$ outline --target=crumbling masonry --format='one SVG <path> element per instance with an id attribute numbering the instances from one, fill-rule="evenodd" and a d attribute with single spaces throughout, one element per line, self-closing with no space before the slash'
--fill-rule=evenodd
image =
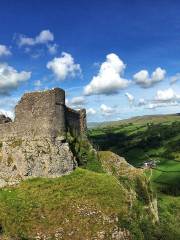
<path id="1" fill-rule="evenodd" d="M 6 139 L 10 137 L 26 137 L 31 138 L 39 136 L 48 137 L 54 138 L 69 131 L 75 135 L 80 135 L 86 131 L 86 114 L 85 109 L 80 110 L 76 111 L 70 108 L 66 107 L 65 102 L 65 91 L 57 87 L 56 89 L 40 92 L 25 93 L 18 104 L 15 109 L 15 119 L 12 123 L 9 118 L 0 117 L 0 136 L 1 140 Z"/>
<path id="2" fill-rule="evenodd" d="M 67 107 L 65 104 L 65 91 L 61 89 L 57 88 L 56 89 L 39 92 L 26 93 L 21 99 L 15 109 L 15 119 L 13 122 L 8 118 L 0 115 L 0 186 L 3 186 L 7 184 L 13 184 L 28 177 L 54 177 L 66 174 L 72 171 L 77 164 L 66 140 L 66 133 L 69 132 L 76 137 L 84 134 L 86 130 L 86 113 L 85 109 L 77 111 Z"/>

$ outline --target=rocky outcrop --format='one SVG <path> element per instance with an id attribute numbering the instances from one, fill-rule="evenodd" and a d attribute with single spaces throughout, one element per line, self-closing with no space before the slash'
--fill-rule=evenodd
<path id="1" fill-rule="evenodd" d="M 114 153 L 109 151 L 101 151 L 97 154 L 99 155 L 99 159 L 105 171 L 114 176 L 119 182 L 123 183 L 123 184 L 125 188 L 129 193 L 129 198 L 130 206 L 132 207 L 134 202 L 139 198 L 144 204 L 144 209 L 151 217 L 152 222 L 154 223 L 159 222 L 158 210 L 157 205 L 157 200 L 153 193 L 149 182 L 142 169 L 138 169 L 129 164 L 123 157 L 121 157 Z"/>
<path id="2" fill-rule="evenodd" d="M 64 137 L 58 137 L 53 140 L 49 138 L 39 138 L 31 139 L 25 138 L 19 139 L 15 138 L 1 143 L 0 160 L 0 167 L 1 171 L 0 176 L 0 188 L 8 184 L 11 185 L 17 183 L 21 180 L 32 177 L 55 177 L 67 174 L 73 171 L 76 165 L 75 159 L 70 149 L 69 150 L 69 145 Z"/>

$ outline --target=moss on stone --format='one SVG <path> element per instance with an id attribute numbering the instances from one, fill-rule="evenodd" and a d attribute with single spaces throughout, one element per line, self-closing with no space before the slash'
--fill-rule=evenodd
<path id="1" fill-rule="evenodd" d="M 13 161 L 12 155 L 8 155 L 7 162 L 8 167 L 10 167 L 12 165 Z"/>
<path id="2" fill-rule="evenodd" d="M 16 147 L 20 147 L 22 144 L 22 139 L 15 139 L 11 141 L 10 146 L 10 147 L 15 148 Z"/>

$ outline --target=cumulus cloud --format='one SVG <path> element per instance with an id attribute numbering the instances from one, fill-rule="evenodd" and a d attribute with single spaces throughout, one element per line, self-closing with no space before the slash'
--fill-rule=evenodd
<path id="1" fill-rule="evenodd" d="M 95 115 L 96 114 L 96 110 L 92 109 L 94 108 L 90 108 L 86 110 L 87 115 Z"/>
<path id="2" fill-rule="evenodd" d="M 47 46 L 48 50 L 51 55 L 55 55 L 56 54 L 58 49 L 58 45 L 55 43 L 53 44 L 48 44 Z"/>
<path id="3" fill-rule="evenodd" d="M 175 92 L 172 88 L 167 88 L 169 89 L 162 90 L 158 90 L 156 93 L 154 98 L 149 100 L 141 99 L 140 99 L 138 104 L 136 105 L 139 106 L 144 106 L 146 108 L 151 109 L 155 109 L 161 107 L 178 106 L 180 103 L 180 95 Z"/>
<path id="4" fill-rule="evenodd" d="M 36 37 L 32 38 L 33 37 L 28 37 L 24 35 L 20 35 L 18 39 L 18 44 L 20 47 L 23 46 L 33 46 L 37 44 L 46 44 L 54 40 L 54 36 L 52 32 L 49 31 L 51 30 L 42 30 Z"/>
<path id="5" fill-rule="evenodd" d="M 146 105 L 147 101 L 143 98 L 140 98 L 137 105 L 140 106 Z"/>
<path id="6" fill-rule="evenodd" d="M 84 94 L 87 95 L 93 95 L 104 94 L 106 95 L 111 94 L 118 93 L 119 90 L 127 87 L 130 81 L 126 79 L 122 78 L 126 65 L 123 62 L 116 54 L 112 53 L 106 56 L 106 61 L 101 64 L 100 69 L 97 75 L 93 77 L 89 84 L 85 86 L 84 90 Z"/>
<path id="7" fill-rule="evenodd" d="M 19 72 L 11 66 L 10 66 L 6 63 L 1 63 L 0 66 L 0 93 L 3 94 L 8 94 L 10 90 L 17 89 L 20 84 L 28 80 L 31 76 L 31 72 L 23 71 Z"/>
<path id="8" fill-rule="evenodd" d="M 167 88 L 169 89 L 162 90 L 158 90 L 156 94 L 155 100 L 158 101 L 170 101 L 178 99 L 180 99 L 180 95 L 176 94 L 172 88 Z"/>
<path id="9" fill-rule="evenodd" d="M 0 114 L 5 115 L 6 117 L 10 117 L 8 118 L 14 119 L 14 112 L 9 110 L 0 109 Z"/>
<path id="10" fill-rule="evenodd" d="M 170 77 L 170 83 L 173 84 L 177 82 L 178 81 L 180 81 L 180 73 L 178 73 L 175 75 Z"/>
<path id="11" fill-rule="evenodd" d="M 145 107 L 148 109 L 155 109 L 161 107 L 168 107 L 173 106 L 177 106 L 180 104 L 176 101 L 172 101 L 174 102 L 158 102 L 150 103 Z"/>
<path id="12" fill-rule="evenodd" d="M 85 97 L 83 96 L 80 96 L 72 98 L 71 103 L 70 101 L 71 105 L 79 106 L 85 104 Z"/>
<path id="13" fill-rule="evenodd" d="M 0 57 L 4 56 L 8 56 L 12 54 L 8 47 L 4 45 L 1 45 L 0 43 Z"/>
<path id="14" fill-rule="evenodd" d="M 64 80 L 69 77 L 74 77 L 81 74 L 81 70 L 80 65 L 75 63 L 74 60 L 74 59 L 71 54 L 64 52 L 62 52 L 61 56 L 58 58 L 56 57 L 52 60 L 47 63 L 47 68 L 51 70 L 54 74 L 58 80 Z"/>
<path id="15" fill-rule="evenodd" d="M 11 117 L 9 118 L 14 119 L 14 110 L 16 104 L 17 106 L 17 102 L 19 101 L 19 98 L 9 97 L 10 96 L 4 97 L 4 95 L 1 99 L 0 97 L 0 114 L 4 114 L 6 116 Z"/>
<path id="16" fill-rule="evenodd" d="M 102 115 L 108 116 L 114 113 L 115 113 L 115 109 L 104 104 L 103 103 L 100 107 L 100 109 L 102 113 Z"/>
<path id="17" fill-rule="evenodd" d="M 167 71 L 159 67 L 157 68 L 156 68 L 154 72 L 153 72 L 150 77 L 148 70 L 147 72 L 147 70 L 142 70 L 136 73 L 133 77 L 136 83 L 145 88 L 151 87 L 153 85 L 161 81 L 165 78 L 166 72 Z"/>
<path id="18" fill-rule="evenodd" d="M 129 103 L 132 104 L 134 100 L 135 99 L 133 95 L 127 92 L 126 91 L 125 95 L 128 99 Z"/>
<path id="19" fill-rule="evenodd" d="M 69 100 L 66 96 L 65 103 L 68 107 L 69 105 Z"/>

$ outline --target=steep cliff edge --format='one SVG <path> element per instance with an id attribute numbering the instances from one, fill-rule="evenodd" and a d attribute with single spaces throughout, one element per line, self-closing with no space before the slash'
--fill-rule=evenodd
<path id="1" fill-rule="evenodd" d="M 116 178 L 118 182 L 123 183 L 123 184 L 125 188 L 129 193 L 129 197 L 130 205 L 133 206 L 133 202 L 134 202 L 138 199 L 142 200 L 144 204 L 143 208 L 146 212 L 146 213 L 150 214 L 152 222 L 156 223 L 159 221 L 157 204 L 157 200 L 151 189 L 150 183 L 147 178 L 144 174 L 143 170 L 139 169 L 138 169 L 127 163 L 125 159 L 109 151 L 100 151 L 98 154 L 102 165 L 106 172 L 110 174 Z M 143 210 L 142 213 L 143 215 Z"/>

